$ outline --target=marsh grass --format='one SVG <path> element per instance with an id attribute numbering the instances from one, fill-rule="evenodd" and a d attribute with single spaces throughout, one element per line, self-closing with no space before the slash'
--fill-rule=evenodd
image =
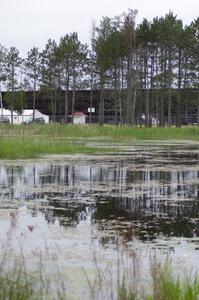
<path id="1" fill-rule="evenodd" d="M 199 300 L 199 279 L 197 275 L 178 274 L 174 271 L 171 260 L 155 254 L 151 256 L 149 269 L 145 274 L 145 278 L 142 277 L 143 266 L 140 253 L 138 249 L 132 249 L 127 256 L 124 252 L 119 252 L 116 265 L 114 262 L 104 263 L 98 252 L 93 252 L 93 264 L 95 268 L 94 277 L 90 278 L 86 270 L 82 270 L 88 285 L 84 287 L 86 298 L 81 296 L 81 292 L 79 292 L 79 297 L 75 297 L 70 294 L 69 280 L 64 274 L 64 269 L 60 270 L 57 261 L 57 254 L 51 254 L 51 250 L 47 246 L 44 252 L 39 250 L 33 252 L 32 263 L 32 268 L 30 268 L 28 259 L 24 253 L 23 245 L 19 240 L 19 253 L 11 245 L 12 237 L 17 226 L 17 218 L 15 214 L 11 214 L 11 225 L 5 242 L 1 250 L 0 269 L 0 300 L 65 300 L 70 299 L 79 300 L 83 299 L 90 300 Z"/>
<path id="2" fill-rule="evenodd" d="M 35 291 L 35 280 L 33 276 L 26 273 L 20 264 L 16 264 L 13 266 L 13 270 L 9 272 L 5 272 L 5 270 L 1 270 L 0 273 L 0 299 L 19 300 L 33 299 L 37 299 Z"/>
<path id="3" fill-rule="evenodd" d="M 46 125 L 37 125 L 23 126 L 5 125 L 0 126 L 0 136 L 1 140 L 0 147 L 0 159 L 34 158 L 46 154 L 71 154 L 82 153 L 91 154 L 112 152 L 118 150 L 108 147 L 103 147 L 103 142 L 101 147 L 88 146 L 88 141 L 116 141 L 122 143 L 127 142 L 157 140 L 199 140 L 199 127 L 188 127 L 176 128 L 172 127 L 162 128 L 149 128 L 127 127 L 128 126 L 121 127 L 106 125 L 102 126 L 92 125 L 71 125 L 50 124 Z"/>
<path id="4" fill-rule="evenodd" d="M 92 147 L 86 146 L 82 141 L 82 143 L 71 140 L 64 140 L 54 139 L 50 137 L 41 137 L 36 136 L 30 137 L 13 137 L 7 136 L 9 137 L 2 137 L 0 145 L 0 159 L 18 159 L 35 158 L 39 156 L 45 155 L 58 154 L 75 154 L 80 153 L 91 154 L 100 153 L 113 152 L 113 149 L 105 148 L 100 149 L 97 147 Z"/>
<path id="5" fill-rule="evenodd" d="M 156 257 L 154 255 L 150 265 L 151 278 L 152 280 L 152 295 L 146 297 L 147 300 L 199 300 L 199 279 L 197 274 L 189 274 L 186 272 L 183 274 L 179 274 L 177 275 L 174 271 L 171 260 L 167 260 L 164 262 Z"/>
<path id="6" fill-rule="evenodd" d="M 149 128 L 139 127 L 125 126 L 121 127 L 110 125 L 99 126 L 95 125 L 90 126 L 88 125 L 68 125 L 51 124 L 42 126 L 32 127 L 32 129 L 36 134 L 43 135 L 48 134 L 52 136 L 67 136 L 73 138 L 77 137 L 81 138 L 98 138 L 98 137 L 111 139 L 115 140 L 120 139 L 124 140 L 127 139 L 136 139 L 140 140 L 151 139 L 188 139 L 199 140 L 199 127 L 190 126 L 186 126 L 181 128 L 171 127 L 160 128 L 160 127 Z"/>
<path id="7" fill-rule="evenodd" d="M 0 300 L 68 300 L 67 289 L 67 278 L 62 276 L 56 263 L 56 255 L 51 253 L 47 246 L 44 251 L 37 249 L 33 249 L 30 257 L 24 254 L 24 242 L 22 236 L 20 241 L 15 234 L 17 229 L 17 213 L 10 213 L 10 227 L 7 233 L 6 239 L 1 243 L 0 268 Z M 13 246 L 13 240 L 17 240 L 19 242 Z M 29 229 L 31 235 L 32 230 Z"/>
<path id="8" fill-rule="evenodd" d="M 150 264 L 148 272 L 143 276 L 142 272 L 144 266 L 140 261 L 140 257 L 135 249 L 132 252 L 131 261 L 126 265 L 121 267 L 120 273 L 122 276 L 122 280 L 119 282 L 116 297 L 112 299 L 125 300 L 199 300 L 199 278 L 197 274 L 192 274 L 185 271 L 183 274 L 175 270 L 172 262 L 170 257 L 166 257 L 159 253 L 160 254 L 153 253 L 150 258 Z"/>
<path id="9" fill-rule="evenodd" d="M 106 125 L 102 126 L 94 125 L 63 125 L 55 123 L 50 123 L 52 124 L 40 125 L 21 126 L 15 125 L 0 125 L 0 136 L 42 136 L 58 138 L 105 138 L 117 140 L 118 139 L 136 139 L 140 140 L 151 139 L 188 139 L 199 140 L 199 127 L 195 126 L 185 126 L 180 128 L 172 127 L 167 127 L 163 128 L 157 127 L 150 128 L 127 126 L 121 126 Z"/>

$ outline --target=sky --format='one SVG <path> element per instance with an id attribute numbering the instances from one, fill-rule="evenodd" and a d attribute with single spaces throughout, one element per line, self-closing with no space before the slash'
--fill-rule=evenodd
<path id="1" fill-rule="evenodd" d="M 184 24 L 188 24 L 199 16 L 199 0 L 190 0 L 188 1 L 178 0 L 97 0 L 12 0 L 0 0 L 0 44 L 8 48 L 14 46 L 19 50 L 22 57 L 25 57 L 27 53 L 33 46 L 38 47 L 41 51 L 49 38 L 54 39 L 59 42 L 60 37 L 77 30 L 80 41 L 84 43 L 89 43 L 91 35 L 92 22 L 99 24 L 100 19 L 104 16 L 113 17 L 127 11 L 129 8 L 138 10 L 138 14 L 135 22 L 139 24 L 144 17 L 151 21 L 156 16 L 160 17 L 172 10 L 179 18 L 183 20 Z"/>

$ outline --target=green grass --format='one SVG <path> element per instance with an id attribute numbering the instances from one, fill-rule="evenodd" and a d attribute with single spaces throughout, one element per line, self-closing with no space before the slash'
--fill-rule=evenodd
<path id="1" fill-rule="evenodd" d="M 5 299 L 12 300 L 23 300 L 34 299 L 36 300 L 37 298 L 35 291 L 35 281 L 34 277 L 27 274 L 24 274 L 22 270 L 18 269 L 14 269 L 15 272 L 0 273 L 0 298 L 1 300 Z"/>
<path id="2" fill-rule="evenodd" d="M 34 158 L 46 154 L 59 154 L 92 153 L 105 152 L 111 149 L 89 147 L 86 145 L 89 140 L 103 140 L 124 142 L 135 141 L 166 140 L 199 140 L 199 127 L 188 127 L 188 126 L 180 128 L 169 127 L 163 128 L 149 128 L 127 127 L 128 126 L 121 127 L 106 125 L 102 126 L 92 125 L 93 126 L 85 125 L 71 125 L 50 124 L 46 125 L 35 125 L 25 126 L 3 125 L 0 126 L 0 136 L 1 140 L 0 147 L 0 159 Z"/>
<path id="3" fill-rule="evenodd" d="M 84 288 L 88 300 L 99 299 L 137 300 L 199 300 L 199 279 L 197 275 L 193 276 L 187 276 L 181 273 L 181 278 L 177 277 L 170 265 L 168 271 L 168 266 L 163 264 L 164 265 L 159 265 L 159 268 L 154 275 L 153 264 L 147 275 L 147 281 L 148 287 L 143 287 L 141 281 L 137 282 L 139 286 L 135 288 L 133 285 L 134 280 L 133 275 L 131 279 L 124 276 L 120 283 L 110 282 L 112 292 L 109 291 L 110 285 L 107 286 L 107 280 L 110 280 L 108 276 L 103 277 L 103 271 L 99 265 L 96 276 L 101 280 L 95 282 L 92 288 L 89 282 Z M 50 300 L 65 300 L 69 299 L 78 300 L 82 300 L 81 296 L 78 298 L 71 298 L 71 295 L 67 293 L 67 287 L 69 287 L 70 281 L 58 270 L 58 275 L 50 276 L 46 270 L 47 266 L 39 263 L 38 267 L 39 269 L 32 272 L 31 270 L 27 271 L 25 264 L 25 257 L 20 256 L 14 261 L 13 265 L 8 272 L 5 267 L 1 262 L 0 277 L 0 300 L 37 300 L 41 299 Z M 129 271 L 120 267 L 119 273 L 120 272 L 124 273 Z M 56 269 L 56 262 L 52 259 L 51 264 L 55 265 L 55 271 Z M 111 280 L 113 279 L 114 275 L 119 276 L 113 273 L 110 276 Z M 41 256 L 37 259 L 42 260 Z M 4 253 L 4 259 L 6 256 Z"/>
<path id="4" fill-rule="evenodd" d="M 193 276 L 194 277 L 189 276 L 181 277 L 181 280 L 179 277 L 175 278 L 173 270 L 169 271 L 166 269 L 162 269 L 164 270 L 158 271 L 162 273 L 157 277 L 158 281 L 153 287 L 153 295 L 147 296 L 147 300 L 198 300 L 199 298 L 199 279 L 197 275 Z"/>
<path id="5" fill-rule="evenodd" d="M 100 138 L 119 139 L 137 139 L 142 140 L 149 139 L 188 139 L 199 140 L 199 127 L 195 126 L 185 126 L 181 128 L 171 127 L 160 128 L 158 127 L 150 128 L 126 126 L 121 127 L 109 125 L 100 126 L 96 125 L 62 125 L 55 123 L 51 123 L 53 124 L 43 125 L 17 126 L 18 125 L 0 125 L 0 136 L 14 136 L 18 135 L 27 136 L 44 136 L 68 138 L 95 138 L 102 137 Z"/>
<path id="6" fill-rule="evenodd" d="M 0 159 L 20 159 L 35 158 L 39 156 L 45 155 L 56 154 L 74 154 L 81 153 L 90 154 L 106 152 L 112 151 L 111 149 L 105 148 L 101 149 L 84 145 L 84 143 L 78 143 L 74 141 L 53 139 L 49 137 L 2 137 L 0 145 Z"/>
<path id="7" fill-rule="evenodd" d="M 177 274 L 174 270 L 174 268 L 171 261 L 163 261 L 157 264 L 157 262 L 153 261 L 150 266 L 149 272 L 147 275 L 148 288 L 145 284 L 145 287 L 142 286 L 141 280 L 140 279 L 138 285 L 136 288 L 132 285 L 136 278 L 129 279 L 124 277 L 120 285 L 119 286 L 117 299 L 121 300 L 199 300 L 199 278 L 197 274 L 193 275 L 184 270 L 184 273 Z M 125 274 L 124 270 L 119 270 L 121 271 Z"/>

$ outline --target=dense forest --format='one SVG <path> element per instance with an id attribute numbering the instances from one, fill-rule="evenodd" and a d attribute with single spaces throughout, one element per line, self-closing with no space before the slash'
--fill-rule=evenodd
<path id="1" fill-rule="evenodd" d="M 144 116 L 144 123 L 146 127 L 152 126 L 152 118 L 155 116 L 159 126 L 171 126 L 174 122 L 176 126 L 181 126 L 185 107 L 188 111 L 191 106 L 196 115 L 196 120 L 199 125 L 199 18 L 192 21 L 190 25 L 186 25 L 171 11 L 163 17 L 155 17 L 151 22 L 144 18 L 141 24 L 136 25 L 137 10 L 128 10 L 127 12 L 113 18 L 103 17 L 98 25 L 92 24 L 91 40 L 89 45 L 81 43 L 76 32 L 68 33 L 60 38 L 59 42 L 49 39 L 41 52 L 36 46 L 29 50 L 26 58 L 21 58 L 18 50 L 14 47 L 7 49 L 1 44 L 0 49 L 0 87 L 5 90 L 3 101 L 11 110 L 12 114 L 15 110 L 20 111 L 25 108 L 27 91 L 31 91 L 32 97 L 33 119 L 36 106 L 40 99 L 40 95 L 45 95 L 45 100 L 53 120 L 61 112 L 66 123 L 69 121 L 68 117 L 70 113 L 73 121 L 78 91 L 89 91 L 88 107 L 96 106 L 97 116 L 99 124 L 104 124 L 107 107 L 106 101 L 110 101 L 109 113 L 113 115 L 114 124 L 123 124 L 134 125 L 139 123 L 140 116 Z M 97 100 L 93 98 L 97 91 L 99 96 Z M 92 123 L 92 116 L 90 111 L 89 120 Z M 2 108 L 2 97 L 0 97 L 0 102 Z"/>

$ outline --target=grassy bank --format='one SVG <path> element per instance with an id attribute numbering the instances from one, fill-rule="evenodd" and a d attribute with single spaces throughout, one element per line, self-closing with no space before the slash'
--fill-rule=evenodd
<path id="1" fill-rule="evenodd" d="M 94 153 L 104 151 L 106 149 L 102 149 L 86 146 L 86 141 L 96 139 L 104 139 L 112 141 L 118 141 L 122 142 L 131 141 L 162 140 L 192 140 L 199 141 L 199 127 L 188 127 L 176 128 L 172 127 L 162 128 L 142 128 L 132 127 L 100 126 L 94 125 L 90 126 L 86 125 L 85 126 L 71 125 L 50 124 L 48 125 L 18 126 L 6 125 L 0 127 L 0 136 L 1 140 L 0 147 L 0 159 L 33 158 L 45 154 L 61 154 L 84 153 Z"/>

